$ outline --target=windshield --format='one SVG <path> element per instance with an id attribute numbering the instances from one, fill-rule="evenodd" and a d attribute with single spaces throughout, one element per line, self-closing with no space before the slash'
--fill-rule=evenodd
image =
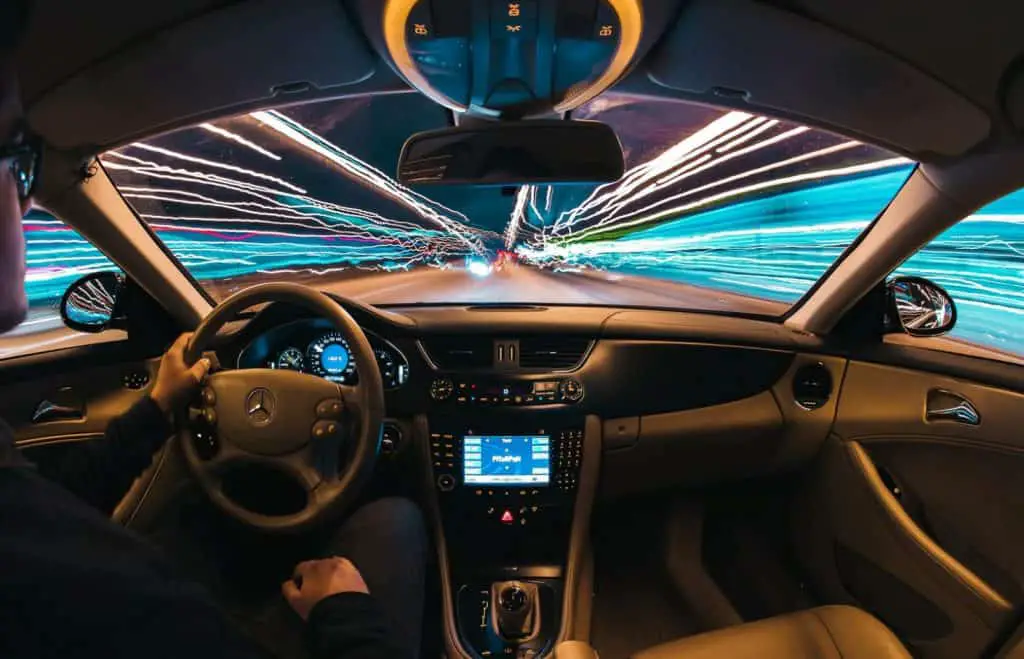
<path id="1" fill-rule="evenodd" d="M 216 299 L 258 282 L 281 280 L 301 282 L 379 305 L 456 303 L 592 304 L 675 308 L 778 316 L 803 295 L 895 195 L 914 164 L 881 149 L 807 127 L 745 113 L 680 102 L 609 94 L 579 109 L 574 117 L 608 122 L 622 141 L 627 171 L 619 182 L 604 185 L 524 186 L 516 188 L 453 186 L 402 187 L 392 178 L 402 143 L 413 132 L 445 126 L 448 113 L 419 94 L 394 94 L 315 103 L 259 112 L 201 125 L 126 146 L 102 155 L 102 162 L 126 199 L 199 283 Z"/>

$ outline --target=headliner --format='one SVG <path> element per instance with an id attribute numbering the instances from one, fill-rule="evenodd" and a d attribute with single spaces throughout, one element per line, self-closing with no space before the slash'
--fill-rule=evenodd
<path id="1" fill-rule="evenodd" d="M 152 41 L 154 35 L 216 9 L 235 10 L 243 6 L 257 12 L 275 4 L 275 0 L 228 2 L 221 0 L 179 0 L 173 3 L 140 3 L 133 0 L 95 0 L 85 3 L 62 0 L 37 0 L 36 18 L 19 58 L 27 106 L 46 109 L 31 119 L 59 146 L 109 145 L 147 133 L 165 130 L 176 124 L 170 117 L 131 116 L 133 99 L 159 100 L 163 76 L 146 76 L 134 89 L 113 89 L 93 86 L 93 95 L 101 90 L 108 98 L 101 111 L 125 110 L 126 134 L 114 136 L 110 130 L 93 130 L 95 108 L 78 108 L 84 92 L 54 97 L 53 93 L 93 69 Z M 993 117 L 999 133 L 1000 83 L 1009 67 L 1021 53 L 1019 26 L 1024 23 L 1024 3 L 988 0 L 965 3 L 959 0 L 939 0 L 897 3 L 890 0 L 863 0 L 854 4 L 843 0 L 776 0 L 768 3 L 824 24 L 884 51 L 930 75 Z M 354 75 L 342 86 L 311 90 L 309 98 L 400 88 L 402 84 L 378 59 L 361 39 L 336 39 L 337 50 L 329 59 L 340 62 L 343 48 L 362 50 L 356 56 L 370 54 L 376 72 L 367 80 Z M 282 99 L 263 98 L 198 110 L 193 116 L 176 118 L 182 123 L 259 106 L 280 104 Z M 366 1 L 345 3 L 349 15 L 341 21 L 358 18 L 353 14 L 380 3 Z M 623 86 L 645 86 L 644 65 L 639 65 Z M 798 111 L 793 113 L 809 123 L 835 127 L 828 116 L 810 117 Z M 672 91 L 647 84 L 651 94 L 675 95 Z M 233 73 L 240 77 L 261 75 L 240 67 Z M 172 58 L 162 64 L 170 70 L 181 64 Z M 287 53 L 283 40 L 274 50 Z M 786 115 L 786 108 L 775 108 L 775 114 Z M 48 94 L 54 103 L 44 108 Z M 300 95 L 286 100 L 306 100 Z M 773 34 L 763 35 L 770 43 Z M 778 70 L 780 78 L 788 71 Z"/>

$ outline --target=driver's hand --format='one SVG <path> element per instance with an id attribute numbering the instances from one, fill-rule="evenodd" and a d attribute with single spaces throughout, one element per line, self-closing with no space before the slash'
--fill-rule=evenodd
<path id="1" fill-rule="evenodd" d="M 210 360 L 204 357 L 190 367 L 184 362 L 184 352 L 192 335 L 191 333 L 184 333 L 176 340 L 161 359 L 155 383 L 150 395 L 164 413 L 168 414 L 178 405 L 186 401 L 210 370 Z"/>
<path id="2" fill-rule="evenodd" d="M 307 619 L 311 610 L 319 601 L 335 594 L 347 592 L 369 593 L 368 588 L 357 568 L 347 558 L 333 557 L 327 559 L 306 561 L 297 565 L 294 572 L 294 578 L 282 583 L 282 593 L 290 605 L 303 620 Z"/>

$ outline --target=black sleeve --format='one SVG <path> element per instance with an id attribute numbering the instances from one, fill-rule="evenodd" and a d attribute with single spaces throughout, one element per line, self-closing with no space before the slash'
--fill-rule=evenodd
<path id="1" fill-rule="evenodd" d="M 87 502 L 104 512 L 111 512 L 130 487 L 132 483 L 152 461 L 153 456 L 171 433 L 171 428 L 162 411 L 150 397 L 146 396 L 136 403 L 129 411 L 109 423 L 104 438 L 82 443 L 69 452 L 62 461 L 40 470 L 48 478 L 59 483 Z"/>
<path id="2" fill-rule="evenodd" d="M 348 592 L 333 595 L 322 600 L 315 605 L 309 615 L 306 633 L 309 653 L 312 659 L 410 659 L 394 640 L 394 635 L 376 601 L 369 594 Z"/>

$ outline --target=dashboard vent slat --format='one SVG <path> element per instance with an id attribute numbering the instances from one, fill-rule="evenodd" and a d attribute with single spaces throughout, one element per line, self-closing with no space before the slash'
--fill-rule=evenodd
<path id="1" fill-rule="evenodd" d="M 447 370 L 481 369 L 490 368 L 493 364 L 493 339 L 486 337 L 460 336 L 446 336 L 423 339 L 422 344 L 425 351 L 430 358 L 440 369 Z"/>
<path id="2" fill-rule="evenodd" d="M 519 342 L 520 350 L 519 367 L 526 369 L 538 369 L 567 370 L 575 368 L 580 363 L 590 347 L 591 339 L 579 337 L 522 337 Z"/>

